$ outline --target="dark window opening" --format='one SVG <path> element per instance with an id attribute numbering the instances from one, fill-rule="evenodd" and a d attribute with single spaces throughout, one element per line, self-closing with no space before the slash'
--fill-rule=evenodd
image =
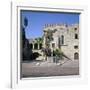
<path id="1" fill-rule="evenodd" d="M 76 53 L 74 53 L 74 59 L 76 60 L 77 59 L 78 61 L 79 57 L 79 55 L 76 51 Z"/>
<path id="2" fill-rule="evenodd" d="M 60 49 L 61 40 L 60 42 L 60 37 L 58 37 L 58 46 Z"/>
<path id="3" fill-rule="evenodd" d="M 64 36 L 62 34 L 61 39 L 61 44 L 64 44 Z"/>
<path id="4" fill-rule="evenodd" d="M 75 39 L 78 39 L 78 34 L 75 34 Z"/>
<path id="5" fill-rule="evenodd" d="M 77 44 L 76 46 L 74 46 L 75 49 L 79 49 L 78 48 Z"/>
<path id="6" fill-rule="evenodd" d="M 42 49 L 42 44 L 40 44 L 40 49 Z"/>
<path id="7" fill-rule="evenodd" d="M 74 30 L 77 30 L 77 28 L 74 28 Z"/>

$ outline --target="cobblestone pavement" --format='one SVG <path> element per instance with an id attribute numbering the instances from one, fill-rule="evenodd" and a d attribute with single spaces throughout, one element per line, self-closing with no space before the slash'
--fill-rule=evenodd
<path id="1" fill-rule="evenodd" d="M 63 61 L 60 63 L 53 63 L 45 61 L 45 62 L 40 61 L 34 62 L 36 61 L 32 62 L 28 62 L 30 63 L 26 62 L 22 63 L 22 77 L 39 77 L 54 76 L 60 76 L 75 75 L 79 75 L 79 61 L 77 60 L 73 61 L 69 60 L 70 61 Z"/>

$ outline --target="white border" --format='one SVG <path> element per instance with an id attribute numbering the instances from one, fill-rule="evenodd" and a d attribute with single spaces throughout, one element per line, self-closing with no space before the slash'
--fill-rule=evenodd
<path id="1" fill-rule="evenodd" d="M 86 22 L 86 16 L 87 12 L 86 14 L 87 9 L 84 7 L 65 5 L 67 4 L 63 5 L 59 5 L 61 6 L 57 7 L 53 5 L 47 5 L 49 6 L 44 5 L 44 7 L 40 6 L 31 4 L 27 2 L 21 3 L 13 2 L 15 3 L 11 3 L 11 13 L 12 18 L 11 22 L 12 26 L 11 24 L 12 34 L 12 43 L 11 41 L 12 47 L 12 57 L 11 64 L 12 68 L 11 87 L 13 88 L 17 87 L 15 88 L 22 87 L 35 87 L 33 86 L 37 87 L 42 86 L 44 87 L 52 85 L 51 86 L 63 85 L 78 84 L 83 84 L 87 82 L 87 70 L 86 66 L 87 66 L 86 56 L 84 52 L 86 51 L 85 48 L 85 42 L 83 40 L 87 39 L 85 38 L 86 34 L 85 29 L 87 29 L 87 26 L 85 22 Z M 31 79 L 21 79 L 20 81 L 20 52 L 19 54 L 20 50 L 20 16 L 19 18 L 20 14 L 20 10 L 22 9 L 27 10 L 37 10 L 50 11 L 67 12 L 74 12 L 81 13 L 80 18 L 80 48 L 81 46 L 80 51 L 80 72 L 81 74 L 79 78 L 76 77 L 78 76 L 71 76 L 50 77 L 49 78 L 47 77 L 42 79 L 38 78 L 33 80 L 33 78 Z M 55 84 L 56 82 L 57 84 Z M 50 79 L 51 78 L 53 79 Z M 57 82 L 58 80 L 58 83 Z"/>

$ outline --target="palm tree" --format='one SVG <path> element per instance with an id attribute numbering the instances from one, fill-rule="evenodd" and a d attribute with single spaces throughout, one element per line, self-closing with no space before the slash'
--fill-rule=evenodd
<path id="1" fill-rule="evenodd" d="M 47 45 L 45 46 L 49 46 L 51 41 L 53 40 L 53 33 L 57 32 L 56 31 L 56 29 L 52 30 L 47 30 L 46 39 L 46 43 Z"/>
<path id="2" fill-rule="evenodd" d="M 51 54 L 50 43 L 53 39 L 53 33 L 57 30 L 48 30 L 43 32 L 46 32 L 44 33 L 45 41 L 45 47 L 43 49 L 44 55 L 47 61 L 47 57 L 50 56 L 51 56 Z"/>
<path id="3" fill-rule="evenodd" d="M 27 27 L 28 25 L 28 20 L 25 16 L 24 21 L 24 27 Z"/>
<path id="4" fill-rule="evenodd" d="M 40 37 L 35 39 L 38 44 L 42 44 L 43 43 L 43 39 Z"/>
<path id="5" fill-rule="evenodd" d="M 25 30 L 28 25 L 28 20 L 25 16 L 23 24 L 21 25 L 22 33 L 22 60 L 30 60 L 30 55 L 32 55 L 32 51 L 29 47 L 29 42 L 26 38 L 25 34 Z"/>

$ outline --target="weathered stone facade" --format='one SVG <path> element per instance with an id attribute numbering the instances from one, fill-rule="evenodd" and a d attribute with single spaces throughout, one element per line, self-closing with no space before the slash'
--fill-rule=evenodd
<path id="1" fill-rule="evenodd" d="M 56 30 L 53 34 L 53 39 L 50 43 L 50 47 L 52 51 L 53 50 L 57 48 L 59 48 L 63 51 L 66 56 L 67 56 L 72 60 L 78 60 L 79 58 L 79 24 L 74 24 L 70 25 L 64 24 L 49 25 L 47 25 L 49 24 L 45 25 L 44 29 L 44 33 L 43 36 L 44 34 L 43 38 L 44 42 L 43 40 L 43 47 L 45 47 L 46 41 L 46 36 L 45 36 L 48 30 L 53 30 L 51 31 Z"/>

